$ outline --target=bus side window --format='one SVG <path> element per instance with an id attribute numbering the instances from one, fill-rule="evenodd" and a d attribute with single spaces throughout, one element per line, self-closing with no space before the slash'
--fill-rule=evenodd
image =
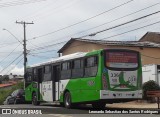
<path id="1" fill-rule="evenodd" d="M 37 81 L 38 76 L 37 75 L 37 68 L 34 68 L 33 71 L 34 76 L 33 77 L 33 81 Z"/>
<path id="2" fill-rule="evenodd" d="M 85 72 L 84 77 L 91 77 L 96 76 L 98 69 L 98 57 L 97 56 L 93 56 L 91 57 L 85 58 L 85 71 L 84 69 Z"/>
<path id="3" fill-rule="evenodd" d="M 61 64 L 61 78 L 59 79 L 63 80 L 66 79 L 70 79 L 71 75 L 71 62 L 69 61 L 67 62 L 65 62 Z"/>
<path id="4" fill-rule="evenodd" d="M 72 78 L 79 78 L 83 77 L 83 60 L 77 59 L 79 60 L 73 60 L 72 63 Z"/>
<path id="5" fill-rule="evenodd" d="M 52 68 L 53 74 L 53 80 L 54 82 L 58 82 L 60 79 L 60 74 L 61 70 L 60 69 L 60 65 L 57 65 L 52 67 L 53 69 Z"/>
<path id="6" fill-rule="evenodd" d="M 32 68 L 28 68 L 26 73 L 25 76 L 25 81 L 28 82 L 32 82 Z"/>
<path id="7" fill-rule="evenodd" d="M 50 65 L 46 65 L 45 67 L 44 65 L 44 74 L 43 81 L 51 81 L 51 66 Z"/>

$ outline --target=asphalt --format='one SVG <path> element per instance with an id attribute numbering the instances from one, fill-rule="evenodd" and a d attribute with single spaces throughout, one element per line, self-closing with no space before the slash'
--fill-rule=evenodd
<path id="1" fill-rule="evenodd" d="M 144 101 L 132 101 L 134 102 L 121 103 L 107 104 L 106 106 L 110 108 L 137 108 L 135 109 L 139 108 L 142 109 L 140 108 L 145 109 L 149 109 L 147 108 L 154 109 L 158 109 L 158 104 L 156 103 L 151 103 Z"/>

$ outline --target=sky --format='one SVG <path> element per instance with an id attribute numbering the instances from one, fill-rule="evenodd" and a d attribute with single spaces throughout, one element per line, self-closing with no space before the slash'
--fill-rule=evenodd
<path id="1" fill-rule="evenodd" d="M 160 14 L 159 12 L 153 15 L 147 17 L 125 25 L 109 30 L 99 33 L 94 36 L 84 36 L 106 29 L 119 25 L 124 23 L 158 11 L 160 10 L 160 1 L 156 0 L 0 0 L 0 61 L 0 74 L 11 74 L 23 75 L 23 46 L 24 32 L 22 24 L 17 24 L 16 21 L 20 22 L 35 23 L 26 25 L 27 52 L 27 59 L 28 61 L 27 66 L 47 61 L 58 56 L 57 52 L 66 42 L 72 38 L 76 38 L 81 37 L 88 39 L 104 40 L 117 41 L 138 41 L 143 35 L 149 31 L 152 32 L 160 32 L 160 23 L 156 23 L 160 21 Z M 125 34 L 115 36 L 115 35 L 123 33 Z"/>

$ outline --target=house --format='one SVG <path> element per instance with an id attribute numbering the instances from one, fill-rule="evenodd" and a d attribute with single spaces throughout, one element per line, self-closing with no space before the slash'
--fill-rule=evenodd
<path id="1" fill-rule="evenodd" d="M 24 77 L 22 76 L 16 76 L 18 75 L 14 76 L 13 80 L 17 82 L 23 82 L 24 81 Z"/>
<path id="2" fill-rule="evenodd" d="M 146 41 L 157 43 L 159 43 L 160 45 L 160 32 L 147 32 L 139 41 L 143 42 Z"/>
<path id="3" fill-rule="evenodd" d="M 142 40 L 143 39 L 139 39 L 142 41 L 115 41 L 97 40 L 86 39 L 76 38 L 72 38 L 57 52 L 60 54 L 65 55 L 74 53 L 79 52 L 87 52 L 95 50 L 103 49 L 107 48 L 114 49 L 112 48 L 124 49 L 128 49 L 135 50 L 140 52 L 142 56 L 142 63 L 143 65 L 150 64 L 160 64 L 160 43 L 156 43 Z"/>

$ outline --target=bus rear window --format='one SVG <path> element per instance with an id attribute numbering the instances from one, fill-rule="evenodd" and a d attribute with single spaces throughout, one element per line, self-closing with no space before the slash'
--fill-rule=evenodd
<path id="1" fill-rule="evenodd" d="M 112 68 L 123 68 L 121 69 L 126 68 L 137 68 L 138 66 L 138 53 L 134 52 L 128 52 L 130 51 L 125 52 L 117 51 L 117 52 L 115 51 L 111 52 L 113 51 L 109 52 L 107 50 L 106 55 L 106 59 L 105 63 L 107 67 Z"/>

